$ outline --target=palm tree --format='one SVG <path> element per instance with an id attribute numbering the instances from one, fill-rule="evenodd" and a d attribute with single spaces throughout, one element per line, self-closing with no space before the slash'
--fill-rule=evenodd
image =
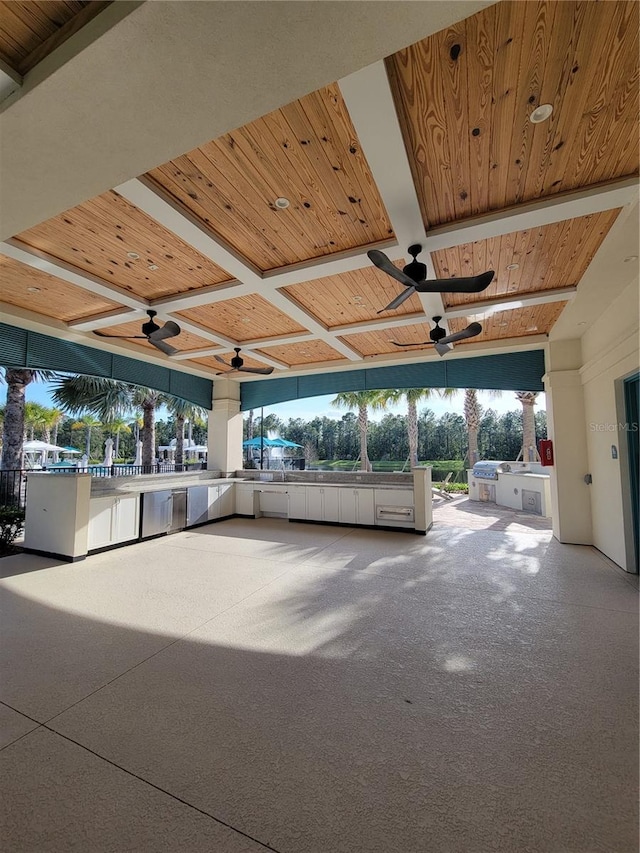
<path id="1" fill-rule="evenodd" d="M 368 456 L 367 443 L 368 421 L 368 408 L 381 409 L 386 406 L 384 391 L 357 391 L 353 392 L 343 392 L 338 394 L 335 399 L 331 401 L 331 405 L 339 408 L 358 409 L 358 421 L 360 436 L 360 467 L 362 471 L 371 471 L 372 467 Z"/>
<path id="2" fill-rule="evenodd" d="M 477 391 L 474 389 L 465 389 L 465 396 L 463 410 L 468 436 L 468 464 L 471 469 L 478 460 L 478 432 L 482 413 L 482 409 L 477 398 Z"/>
<path id="3" fill-rule="evenodd" d="M 523 462 L 534 461 L 538 458 L 535 439 L 535 419 L 534 408 L 538 394 L 538 392 L 516 392 L 516 397 L 522 406 L 523 445 L 520 452 Z"/>
<path id="4" fill-rule="evenodd" d="M 386 403 L 390 402 L 397 403 L 404 399 L 407 404 L 407 413 L 406 418 L 409 449 L 409 461 L 412 468 L 418 466 L 418 417 L 417 406 L 418 402 L 437 396 L 441 398 L 449 398 L 457 394 L 455 389 L 412 388 L 408 389 L 398 389 L 380 392 Z"/>
<path id="5" fill-rule="evenodd" d="M 4 379 L 7 385 L 7 398 L 4 417 L 2 446 L 3 448 L 1 470 L 16 470 L 22 467 L 22 447 L 24 438 L 25 404 L 25 394 L 27 386 L 34 381 L 47 381 L 55 375 L 50 372 L 20 368 L 4 368 Z"/>
<path id="6" fill-rule="evenodd" d="M 41 439 L 45 428 L 47 417 L 47 408 L 40 404 L 35 402 L 25 402 L 24 413 L 25 436 L 28 432 L 28 439 L 33 442 L 36 430 L 38 430 Z"/>
<path id="7" fill-rule="evenodd" d="M 190 427 L 190 435 L 189 442 L 191 446 L 191 431 L 193 422 L 201 421 L 204 417 L 205 410 L 203 408 L 177 397 L 168 397 L 166 401 L 166 405 L 169 411 L 175 417 L 175 431 L 176 443 L 175 462 L 176 466 L 182 466 L 184 459 L 184 432 L 185 422 L 188 418 Z"/>
<path id="8" fill-rule="evenodd" d="M 167 396 L 155 390 L 111 379 L 86 376 L 75 376 L 60 380 L 53 394 L 53 399 L 65 411 L 71 414 L 87 411 L 95 415 L 103 421 L 108 421 L 125 415 L 133 410 L 141 409 L 143 416 L 143 465 L 152 466 L 155 454 L 155 409 L 167 400 Z"/>
<path id="9" fill-rule="evenodd" d="M 82 418 L 72 424 L 72 429 L 77 430 L 86 429 L 85 455 L 88 461 L 90 457 L 92 429 L 102 426 L 101 421 L 93 416 L 91 413 L 87 413 L 82 416 Z"/>

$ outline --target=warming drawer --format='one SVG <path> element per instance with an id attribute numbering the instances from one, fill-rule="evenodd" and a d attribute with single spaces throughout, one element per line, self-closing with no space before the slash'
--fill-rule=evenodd
<path id="1" fill-rule="evenodd" d="M 414 507 L 404 506 L 376 505 L 376 522 L 381 523 L 386 522 L 390 523 L 397 522 L 414 522 Z"/>

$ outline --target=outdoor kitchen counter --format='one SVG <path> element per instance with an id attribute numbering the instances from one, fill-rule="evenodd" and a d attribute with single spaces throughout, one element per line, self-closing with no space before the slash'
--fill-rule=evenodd
<path id="1" fill-rule="evenodd" d="M 130 543 L 149 536 L 172 532 L 238 515 L 254 519 L 264 515 L 299 521 L 403 529 L 424 535 L 432 526 L 431 469 L 425 466 L 406 474 L 339 474 L 312 472 L 290 476 L 282 472 L 257 472 L 249 476 L 222 477 L 220 471 L 207 471 L 114 477 L 96 477 L 89 474 L 61 474 L 37 473 L 29 476 L 29 499 L 25 524 L 25 549 L 69 560 L 83 559 L 88 552 Z"/>

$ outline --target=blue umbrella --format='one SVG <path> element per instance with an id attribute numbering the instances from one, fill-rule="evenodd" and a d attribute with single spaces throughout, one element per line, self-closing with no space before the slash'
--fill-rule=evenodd
<path id="1" fill-rule="evenodd" d="M 274 446 L 289 447 L 302 447 L 302 445 L 298 444 L 282 438 L 278 438 L 273 440 Z"/>
<path id="2" fill-rule="evenodd" d="M 282 446 L 278 442 L 280 440 L 275 440 L 265 437 L 262 440 L 261 437 L 254 437 L 253 439 L 247 440 L 243 442 L 243 447 L 259 447 L 263 444 L 265 447 Z"/>

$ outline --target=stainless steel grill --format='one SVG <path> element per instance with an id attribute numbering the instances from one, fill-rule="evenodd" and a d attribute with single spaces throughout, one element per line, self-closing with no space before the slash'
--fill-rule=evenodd
<path id="1" fill-rule="evenodd" d="M 472 472 L 474 478 L 482 480 L 497 480 L 499 473 L 507 472 L 511 470 L 511 466 L 507 463 L 503 461 L 477 461 L 474 466 Z"/>

